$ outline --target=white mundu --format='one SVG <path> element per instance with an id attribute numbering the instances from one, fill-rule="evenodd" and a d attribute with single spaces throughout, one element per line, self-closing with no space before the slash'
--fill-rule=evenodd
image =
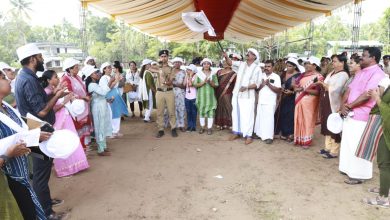
<path id="1" fill-rule="evenodd" d="M 254 130 L 257 136 L 259 136 L 262 140 L 273 139 L 274 133 L 274 116 L 276 108 L 278 94 L 272 91 L 266 84 L 259 92 L 255 128 Z M 273 86 L 279 88 L 281 87 L 281 80 L 279 75 L 272 73 L 267 76 L 264 72 L 261 77 L 264 81 L 268 79 Z"/>
<path id="2" fill-rule="evenodd" d="M 233 61 L 232 69 L 237 73 L 236 83 L 233 90 L 232 103 L 232 129 L 233 133 L 237 135 L 241 135 L 244 137 L 251 137 L 253 132 L 254 118 L 255 96 L 255 90 L 253 89 L 242 92 L 239 91 L 242 86 L 246 87 L 252 84 L 259 85 L 261 77 L 261 69 L 256 63 L 252 63 L 249 67 L 247 62 Z"/>

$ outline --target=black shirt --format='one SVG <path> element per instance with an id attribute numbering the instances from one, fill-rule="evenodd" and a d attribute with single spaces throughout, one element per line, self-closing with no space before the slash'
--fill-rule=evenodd
<path id="1" fill-rule="evenodd" d="M 15 86 L 15 95 L 17 106 L 17 108 L 22 116 L 26 116 L 28 112 L 29 113 L 53 125 L 55 122 L 55 112 L 51 109 L 45 117 L 39 117 L 38 113 L 44 109 L 47 104 L 49 100 L 47 95 L 44 89 L 41 85 L 39 80 L 36 74 L 29 69 L 24 67 L 20 70 L 16 79 Z"/>

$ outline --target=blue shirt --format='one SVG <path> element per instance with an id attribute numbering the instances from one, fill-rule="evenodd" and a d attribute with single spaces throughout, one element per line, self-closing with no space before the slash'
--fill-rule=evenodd
<path id="1" fill-rule="evenodd" d="M 48 97 L 44 89 L 41 85 L 39 80 L 36 74 L 31 71 L 30 69 L 23 67 L 20 71 L 16 79 L 15 86 L 15 97 L 18 109 L 21 115 L 25 116 L 29 113 L 53 125 L 55 122 L 55 113 L 51 109 L 45 117 L 39 117 L 38 113 L 44 109 L 48 102 Z"/>

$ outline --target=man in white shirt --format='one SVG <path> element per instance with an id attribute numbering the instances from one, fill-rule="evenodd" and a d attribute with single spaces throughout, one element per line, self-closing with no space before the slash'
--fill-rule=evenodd
<path id="1" fill-rule="evenodd" d="M 259 89 L 259 95 L 257 107 L 257 112 L 255 126 L 254 130 L 257 136 L 261 138 L 267 144 L 272 144 L 273 140 L 274 132 L 274 116 L 277 104 L 277 97 L 281 90 L 281 81 L 280 76 L 273 72 L 274 64 L 272 60 L 267 60 L 265 63 L 264 71 Z"/>
<path id="2" fill-rule="evenodd" d="M 259 55 L 256 49 L 250 48 L 246 54 L 247 62 L 239 61 L 232 61 L 225 52 L 223 55 L 225 58 L 228 65 L 232 66 L 232 68 L 237 74 L 236 82 L 235 86 L 233 90 L 232 103 L 232 128 L 233 136 L 231 136 L 230 140 L 234 140 L 239 138 L 241 136 L 245 138 L 245 145 L 249 144 L 253 142 L 252 136 L 253 132 L 254 119 L 255 95 L 255 90 L 260 83 L 261 70 L 258 64 L 259 59 Z"/>

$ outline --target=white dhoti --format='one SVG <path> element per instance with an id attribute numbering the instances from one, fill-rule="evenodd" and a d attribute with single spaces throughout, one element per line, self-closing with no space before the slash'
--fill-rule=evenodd
<path id="1" fill-rule="evenodd" d="M 252 137 L 253 132 L 254 118 L 254 111 L 255 99 L 249 98 L 237 98 L 237 96 L 233 96 L 232 101 L 232 130 L 234 134 L 241 135 L 244 137 Z"/>
<path id="2" fill-rule="evenodd" d="M 359 179 L 371 179 L 373 171 L 373 165 L 371 162 L 355 156 L 355 152 L 358 146 L 360 139 L 363 134 L 367 122 L 355 120 L 351 118 L 345 118 L 343 125 L 342 136 L 340 152 L 339 169 L 342 172 L 346 173 L 350 178 Z"/>
<path id="3" fill-rule="evenodd" d="M 257 108 L 257 112 L 254 131 L 262 140 L 273 139 L 274 133 L 274 116 L 276 108 L 276 105 L 268 104 L 258 104 Z"/>

